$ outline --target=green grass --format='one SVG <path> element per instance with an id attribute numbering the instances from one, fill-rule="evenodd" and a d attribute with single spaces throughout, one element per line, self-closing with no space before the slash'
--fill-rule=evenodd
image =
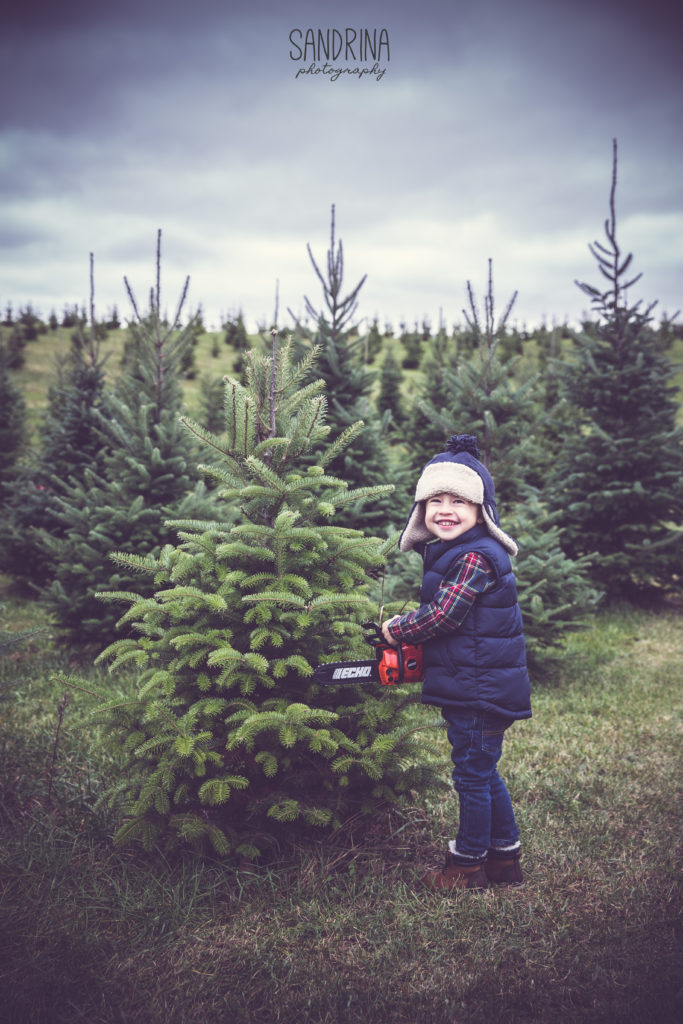
<path id="1" fill-rule="evenodd" d="M 512 793 L 523 835 L 525 887 L 436 897 L 421 886 L 420 872 L 439 863 L 454 828 L 454 798 L 421 800 L 369 823 L 353 822 L 326 842 L 284 850 L 276 863 L 242 869 L 187 857 L 172 863 L 161 857 L 113 850 L 110 839 L 116 823 L 94 805 L 104 781 L 115 771 L 116 753 L 94 748 L 89 698 L 74 691 L 65 710 L 56 668 L 80 674 L 85 685 L 127 687 L 72 664 L 51 649 L 48 631 L 10 649 L 0 665 L 0 770 L 3 776 L 0 824 L 0 994 L 7 1021 L 198 1024 L 209 1021 L 330 1024 L 372 1021 L 412 1024 L 478 1024 L 482 1022 L 606 1022 L 667 1024 L 681 1018 L 680 881 L 676 844 L 680 841 L 681 664 L 683 660 L 683 620 L 673 612 L 656 614 L 625 610 L 601 615 L 593 629 L 570 639 L 561 679 L 534 694 L 534 718 L 509 732 L 502 768 Z M 7 600 L 3 628 L 29 628 L 42 623 L 36 606 Z M 444 773 L 448 773 L 448 749 L 440 739 Z"/>

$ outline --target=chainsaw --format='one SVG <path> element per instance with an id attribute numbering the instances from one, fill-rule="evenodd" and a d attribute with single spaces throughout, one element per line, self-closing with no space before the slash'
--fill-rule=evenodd
<path id="1" fill-rule="evenodd" d="M 330 662 L 318 665 L 314 671 L 313 681 L 320 685 L 364 684 L 376 681 L 383 686 L 397 685 L 423 681 L 422 647 L 405 644 L 394 647 L 387 643 L 378 624 L 374 622 L 366 622 L 362 624 L 366 641 L 375 648 L 376 656 L 373 661 Z"/>

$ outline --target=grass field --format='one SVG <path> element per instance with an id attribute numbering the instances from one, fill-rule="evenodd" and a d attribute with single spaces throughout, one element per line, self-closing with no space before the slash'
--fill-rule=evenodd
<path id="1" fill-rule="evenodd" d="M 277 862 L 244 870 L 188 857 L 175 861 L 111 848 L 114 821 L 93 805 L 116 764 L 116 752 L 99 745 L 86 695 L 66 695 L 54 673 L 61 668 L 80 674 L 85 685 L 127 688 L 127 684 L 66 663 L 45 632 L 5 649 L 0 664 L 0 771 L 2 779 L 0 830 L 0 1019 L 17 1024 L 144 1022 L 157 1024 L 204 1024 L 208 1021 L 330 1024 L 373 1021 L 395 1024 L 454 1024 L 556 1022 L 664 1024 L 681 1019 L 680 763 L 683 620 L 675 611 L 657 614 L 625 610 L 602 614 L 591 629 L 570 639 L 561 680 L 534 693 L 534 719 L 510 731 L 502 766 L 515 802 L 523 835 L 526 882 L 522 888 L 436 897 L 421 886 L 421 870 L 439 863 L 454 828 L 454 802 L 450 796 L 397 809 L 370 823 L 351 822 L 341 833 L 312 846 L 283 850 Z M 42 625 L 39 607 L 6 596 L 2 628 L 14 631 Z M 437 733 L 444 764 L 448 773 L 446 738 Z"/>

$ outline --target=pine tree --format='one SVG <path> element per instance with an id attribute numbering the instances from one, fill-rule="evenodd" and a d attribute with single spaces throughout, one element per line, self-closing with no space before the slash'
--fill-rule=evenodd
<path id="1" fill-rule="evenodd" d="M 352 442 L 337 454 L 330 466 L 330 472 L 341 477 L 357 488 L 380 485 L 391 479 L 400 491 L 405 489 L 403 468 L 392 465 L 388 441 L 389 417 L 385 414 L 380 420 L 370 399 L 376 374 L 365 368 L 362 359 L 362 341 L 356 335 L 351 323 L 357 310 L 359 293 L 365 281 L 365 275 L 347 295 L 343 297 L 343 276 L 344 266 L 342 242 L 335 239 L 335 209 L 332 205 L 330 247 L 327 253 L 326 273 L 322 273 L 308 244 L 307 249 L 314 270 L 322 286 L 325 311 L 318 311 L 306 296 L 305 301 L 307 311 L 317 325 L 316 344 L 321 351 L 314 370 L 324 382 L 328 399 L 328 420 L 332 433 L 340 434 L 362 421 L 364 427 L 359 433 L 354 430 Z M 396 499 L 385 495 L 372 502 L 362 503 L 344 510 L 343 521 L 345 525 L 360 525 L 372 531 L 383 531 L 396 525 Z"/>
<path id="2" fill-rule="evenodd" d="M 63 481 L 60 493 L 56 498 L 54 514 L 60 524 L 61 536 L 58 540 L 43 531 L 42 537 L 55 562 L 54 579 L 44 593 L 45 604 L 53 614 L 61 636 L 71 644 L 104 644 L 115 638 L 115 612 L 96 599 L 98 590 L 130 586 L 136 578 L 113 565 L 109 556 L 113 550 L 158 552 L 174 535 L 165 520 L 185 514 L 205 514 L 209 507 L 203 484 L 199 483 L 196 445 L 181 424 L 182 396 L 180 377 L 183 358 L 192 341 L 192 322 L 182 330 L 177 328 L 190 279 L 185 284 L 174 320 L 167 326 L 162 319 L 160 293 L 161 232 L 157 240 L 157 285 L 151 292 L 149 314 L 141 317 L 133 291 L 125 280 L 135 317 L 130 326 L 130 340 L 127 364 L 107 402 L 106 414 L 99 417 L 107 444 L 100 471 L 86 467 L 82 480 Z"/>
<path id="3" fill-rule="evenodd" d="M 423 349 L 424 343 L 430 338 L 430 333 L 428 329 L 424 328 L 420 331 L 416 322 L 412 332 L 407 330 L 407 326 L 404 322 L 401 327 L 400 343 L 403 349 L 404 354 L 402 364 L 405 369 L 415 369 L 419 366 L 423 353 Z"/>
<path id="4" fill-rule="evenodd" d="M 0 545 L 6 553 L 3 562 L 5 571 L 24 586 L 46 586 L 52 577 L 54 566 L 50 550 L 64 538 L 65 527 L 54 514 L 57 499 L 64 486 L 82 483 L 86 470 L 96 472 L 102 467 L 105 442 L 97 415 L 106 402 L 104 390 L 105 382 L 103 363 L 93 349 L 84 350 L 81 344 L 73 344 L 66 361 L 56 366 L 56 383 L 49 388 L 47 409 L 40 429 L 41 446 L 20 467 L 13 487 L 7 495 L 0 531 Z"/>
<path id="5" fill-rule="evenodd" d="M 571 559 L 565 553 L 560 542 L 559 512 L 551 514 L 539 491 L 529 488 L 523 502 L 516 503 L 505 513 L 505 527 L 520 546 L 515 563 L 519 600 L 523 616 L 529 671 L 535 682 L 551 675 L 563 663 L 565 643 L 568 633 L 582 629 L 590 623 L 591 617 L 599 607 L 604 596 L 602 590 L 594 584 L 590 571 L 590 558 Z"/>
<path id="6" fill-rule="evenodd" d="M 230 316 L 222 325 L 225 332 L 224 339 L 224 343 L 230 347 L 236 352 L 246 352 L 249 348 L 249 341 L 243 317 L 242 310 L 235 316 Z"/>
<path id="7" fill-rule="evenodd" d="M 562 511 L 562 546 L 571 557 L 591 556 L 596 576 L 611 598 L 639 598 L 680 587 L 683 557 L 680 532 L 683 509 L 683 430 L 675 424 L 678 406 L 671 381 L 672 365 L 660 350 L 649 324 L 655 303 L 643 308 L 641 301 L 630 303 L 627 294 L 642 275 L 631 276 L 632 254 L 623 256 L 616 235 L 617 144 L 614 140 L 609 213 L 605 225 L 606 242 L 589 245 L 603 279 L 601 287 L 576 282 L 590 298 L 597 321 L 575 338 L 575 358 L 561 367 L 561 385 L 574 413 L 574 430 L 565 439 L 557 460 L 552 499 L 555 508 Z"/>
<path id="8" fill-rule="evenodd" d="M 47 407 L 39 432 L 40 442 L 18 468 L 12 488 L 8 491 L 0 524 L 1 565 L 17 584 L 30 588 L 46 586 L 52 577 L 53 561 L 49 553 L 50 543 L 63 539 L 64 527 L 52 512 L 64 483 L 82 482 L 86 468 L 98 473 L 101 468 L 105 443 L 98 418 L 106 406 L 104 365 L 107 359 L 101 357 L 95 329 L 93 255 L 90 253 L 91 311 L 89 332 L 80 320 L 72 336 L 69 355 L 55 365 L 55 383 L 49 387 Z"/>
<path id="9" fill-rule="evenodd" d="M 224 343 L 231 348 L 234 353 L 233 368 L 233 374 L 244 381 L 246 370 L 246 361 L 251 345 L 244 321 L 242 311 L 235 316 L 229 316 L 223 324 L 224 336 Z"/>
<path id="10" fill-rule="evenodd" d="M 469 310 L 463 310 L 469 331 L 476 341 L 471 357 L 459 359 L 454 369 L 446 369 L 437 395 L 442 404 L 440 409 L 428 401 L 420 401 L 419 406 L 427 419 L 446 439 L 451 433 L 470 432 L 477 435 L 484 463 L 490 468 L 502 500 L 510 504 L 523 498 L 529 485 L 536 486 L 542 481 L 545 455 L 540 439 L 541 397 L 538 378 L 534 373 L 519 381 L 514 377 L 518 359 L 502 360 L 499 354 L 499 344 L 517 295 L 513 294 L 500 318 L 496 322 L 491 260 L 488 262 L 488 290 L 485 296 L 483 322 L 471 283 L 467 282 Z M 433 430 L 422 437 L 416 432 L 411 434 L 412 459 L 423 466 L 435 453 L 430 439 Z"/>
<path id="11" fill-rule="evenodd" d="M 224 381 L 222 377 L 211 377 L 205 374 L 200 381 L 200 406 L 199 423 L 212 433 L 218 433 L 222 429 L 223 421 L 223 409 Z"/>
<path id="12" fill-rule="evenodd" d="M 457 370 L 457 350 L 454 340 L 447 337 L 442 329 L 429 342 L 420 367 L 420 373 L 407 416 L 406 436 L 409 440 L 407 457 L 414 476 L 420 472 L 425 464 L 444 444 L 444 417 L 450 418 L 448 411 L 453 393 L 449 384 L 450 376 Z"/>
<path id="13" fill-rule="evenodd" d="M 107 406 L 105 365 L 108 357 L 102 354 L 97 334 L 94 307 L 94 258 L 90 253 L 91 311 L 88 330 L 82 322 L 78 323 L 72 336 L 69 354 L 64 364 L 57 366 L 56 383 L 49 388 L 46 413 L 41 428 L 41 470 L 44 476 L 58 480 L 83 479 L 85 469 L 101 470 L 106 444 L 101 425 L 102 415 L 107 416 Z"/>
<path id="14" fill-rule="evenodd" d="M 4 498 L 11 482 L 18 457 L 25 443 L 26 419 L 26 403 L 22 394 L 12 381 L 9 375 L 8 356 L 4 341 L 0 335 L 0 502 Z"/>
<path id="15" fill-rule="evenodd" d="M 405 399 L 402 391 L 403 379 L 403 374 L 394 354 L 393 348 L 389 346 L 381 367 L 380 380 L 380 387 L 377 404 L 380 415 L 389 412 L 391 419 L 389 427 L 394 433 L 400 430 L 406 418 Z"/>
<path id="16" fill-rule="evenodd" d="M 188 419 L 187 426 L 210 451 L 213 465 L 204 468 L 219 483 L 220 503 L 215 521 L 176 521 L 179 540 L 155 557 L 119 554 L 114 557 L 123 570 L 145 571 L 154 578 L 154 595 L 143 598 L 137 592 L 102 595 L 129 606 L 122 621 L 135 627 L 133 637 L 115 642 L 101 657 L 116 667 L 134 663 L 141 673 L 137 703 L 110 708 L 129 759 L 115 794 L 127 816 L 116 841 L 138 838 L 150 849 L 156 843 L 212 847 L 219 855 L 256 857 L 294 832 L 298 836 L 340 826 L 349 815 L 374 810 L 425 784 L 432 774 L 420 754 L 419 732 L 408 710 L 418 694 L 347 687 L 342 692 L 311 683 L 316 662 L 368 656 L 369 649 L 361 641 L 359 622 L 376 612 L 367 594 L 367 577 L 381 565 L 387 543 L 337 524 L 340 510 L 360 497 L 328 469 L 358 426 L 319 449 L 328 435 L 320 380 L 304 386 L 311 361 L 292 366 L 289 346 L 279 353 L 274 331 L 272 356 L 250 358 L 248 387 L 231 378 L 226 384 L 226 434 L 218 438 Z M 315 450 L 320 454 L 314 465 L 302 458 Z M 371 488 L 365 497 L 378 498 L 381 489 Z"/>
<path id="17" fill-rule="evenodd" d="M 377 317 L 375 318 L 363 339 L 364 357 L 364 362 L 372 364 L 377 356 L 381 352 L 383 345 L 383 337 L 379 329 Z"/>
<path id="18" fill-rule="evenodd" d="M 314 370 L 325 382 L 329 408 L 328 414 L 331 430 L 335 428 L 335 415 L 342 415 L 347 426 L 347 412 L 369 396 L 376 375 L 365 368 L 361 357 L 362 347 L 352 322 L 358 309 L 358 296 L 367 276 L 366 274 L 347 295 L 343 297 L 343 283 L 344 265 L 342 240 L 335 241 L 335 208 L 333 204 L 331 212 L 330 247 L 327 253 L 326 273 L 321 272 L 309 243 L 307 247 L 308 255 L 323 292 L 324 310 L 318 311 L 306 295 L 304 299 L 306 308 L 318 329 L 314 341 L 320 351 Z"/>

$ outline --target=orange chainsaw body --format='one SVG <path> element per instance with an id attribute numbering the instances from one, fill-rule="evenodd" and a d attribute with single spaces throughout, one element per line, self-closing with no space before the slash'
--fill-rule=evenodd
<path id="1" fill-rule="evenodd" d="M 397 685 L 422 681 L 423 664 L 421 647 L 403 644 L 398 647 L 387 646 L 377 651 L 380 655 L 378 667 L 381 685 Z"/>

